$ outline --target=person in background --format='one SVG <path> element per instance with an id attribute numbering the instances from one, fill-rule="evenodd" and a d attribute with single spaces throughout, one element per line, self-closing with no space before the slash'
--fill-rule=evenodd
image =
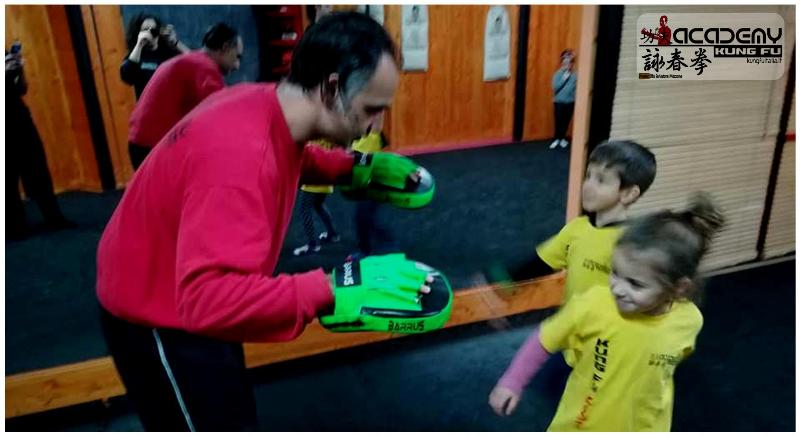
<path id="1" fill-rule="evenodd" d="M 224 87 L 224 75 L 239 68 L 243 49 L 242 39 L 236 30 L 224 23 L 217 23 L 209 28 L 203 38 L 203 48 L 174 57 L 159 67 L 145 88 L 131 115 L 129 123 L 129 152 L 134 169 L 138 169 L 151 150 L 177 122 L 208 96 Z"/>
<path id="2" fill-rule="evenodd" d="M 131 19 L 128 25 L 126 38 L 128 53 L 120 66 L 120 77 L 126 83 L 133 86 L 138 101 L 145 87 L 155 72 L 159 65 L 176 56 L 183 53 L 187 53 L 191 50 L 178 39 L 173 25 L 162 26 L 161 21 L 157 16 L 151 14 L 139 13 Z"/>
<path id="3" fill-rule="evenodd" d="M 57 202 L 43 144 L 29 110 L 22 98 L 27 92 L 27 84 L 24 73 L 20 42 L 14 42 L 10 52 L 6 50 L 5 57 L 6 75 L 5 80 L 6 138 L 6 240 L 17 240 L 25 238 L 29 233 L 25 212 L 19 189 L 20 178 L 25 193 L 37 203 L 45 222 L 45 230 L 58 230 L 76 227 L 74 223 L 65 218 Z"/>
<path id="4" fill-rule="evenodd" d="M 341 238 L 335 227 L 330 211 L 325 205 L 325 201 L 334 191 L 333 185 L 323 185 L 303 184 L 300 189 L 300 212 L 307 243 L 294 249 L 292 254 L 299 256 L 320 252 L 322 244 L 339 242 Z M 309 143 L 308 146 L 321 147 L 329 150 L 336 146 L 328 141 L 320 139 Z M 319 216 L 326 230 L 317 235 L 314 228 L 314 211 Z"/>
<path id="5" fill-rule="evenodd" d="M 553 149 L 559 146 L 563 148 L 567 147 L 570 143 L 567 139 L 567 131 L 571 121 L 574 110 L 575 95 L 576 89 L 577 77 L 574 71 L 574 61 L 575 57 L 574 53 L 571 49 L 567 49 L 561 52 L 560 58 L 561 62 L 560 67 L 553 76 L 552 81 L 554 100 L 555 130 L 554 139 L 549 148 Z"/>

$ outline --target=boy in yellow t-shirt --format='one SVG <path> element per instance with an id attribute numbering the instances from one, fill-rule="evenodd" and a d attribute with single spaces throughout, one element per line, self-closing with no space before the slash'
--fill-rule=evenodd
<path id="1" fill-rule="evenodd" d="M 564 302 L 596 285 L 608 283 L 612 250 L 622 230 L 621 225 L 627 217 L 627 209 L 644 194 L 653 182 L 656 172 L 656 162 L 653 153 L 641 145 L 631 141 L 618 141 L 612 140 L 598 145 L 589 156 L 585 177 L 582 186 L 581 202 L 584 214 L 568 222 L 560 232 L 537 247 L 535 259 L 512 272 L 512 279 L 523 279 L 544 275 L 566 268 L 567 274 L 564 295 Z"/>
<path id="2" fill-rule="evenodd" d="M 723 224 L 723 217 L 707 195 L 697 195 L 688 210 L 680 213 L 664 212 L 640 218 L 631 223 L 620 238 L 613 254 L 613 270 L 609 284 L 595 286 L 568 301 L 558 313 L 544 321 L 518 352 L 513 361 L 490 395 L 489 404 L 498 415 L 507 416 L 514 412 L 525 386 L 539 370 L 551 354 L 561 350 L 573 350 L 576 361 L 548 431 L 670 431 L 674 394 L 673 376 L 676 366 L 693 352 L 703 320 L 700 312 L 693 302 L 697 295 L 696 278 L 698 265 L 713 236 Z"/>

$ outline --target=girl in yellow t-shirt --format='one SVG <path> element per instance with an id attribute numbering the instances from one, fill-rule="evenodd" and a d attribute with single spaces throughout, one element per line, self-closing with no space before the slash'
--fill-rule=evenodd
<path id="1" fill-rule="evenodd" d="M 333 185 L 301 185 L 300 212 L 304 230 L 308 243 L 294 249 L 292 254 L 299 256 L 319 252 L 321 249 L 321 243 L 338 242 L 342 239 L 335 228 L 332 217 L 324 202 L 334 191 Z M 313 212 L 311 211 L 315 211 L 322 221 L 327 230 L 317 235 L 315 234 Z M 333 144 L 327 141 L 321 139 L 312 141 L 312 144 L 327 149 L 331 149 Z"/>
<path id="2" fill-rule="evenodd" d="M 330 213 L 324 203 L 328 196 L 334 192 L 334 187 L 330 185 L 301 185 L 300 214 L 308 243 L 293 249 L 294 256 L 299 256 L 319 252 L 323 243 L 338 242 L 342 239 L 336 230 Z M 356 229 L 359 241 L 359 248 L 363 247 L 365 241 L 371 240 L 374 229 L 381 229 L 381 236 L 389 233 L 376 223 L 375 210 L 378 206 L 374 202 L 362 201 L 357 208 L 356 219 L 359 224 Z M 387 144 L 385 136 L 380 132 L 371 132 L 352 142 L 350 149 L 354 151 L 365 153 L 374 153 L 383 149 Z M 317 236 L 314 229 L 314 221 L 312 211 L 316 211 L 325 226 L 327 231 L 321 233 Z M 332 148 L 334 144 L 325 140 L 313 140 L 311 144 L 328 149 Z M 369 209 L 369 213 L 364 212 L 365 208 Z M 370 250 L 364 253 L 369 254 Z"/>
<path id="3" fill-rule="evenodd" d="M 673 376 L 676 366 L 694 350 L 696 337 L 702 326 L 702 315 L 693 302 L 697 294 L 696 278 L 698 266 L 714 234 L 723 225 L 723 217 L 707 195 L 695 194 L 688 210 L 680 213 L 664 212 L 646 216 L 632 222 L 619 239 L 614 251 L 609 285 L 598 285 L 569 300 L 558 313 L 544 321 L 527 340 L 490 394 L 489 405 L 501 416 L 513 413 L 526 386 L 550 355 L 561 350 L 571 350 L 577 358 L 548 431 L 670 431 L 674 393 Z"/>

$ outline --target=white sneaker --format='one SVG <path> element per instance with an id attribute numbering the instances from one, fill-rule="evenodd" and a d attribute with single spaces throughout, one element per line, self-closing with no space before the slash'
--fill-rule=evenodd
<path id="1" fill-rule="evenodd" d="M 562 148 L 566 148 L 569 144 L 569 142 L 565 139 L 561 139 L 560 141 L 560 145 Z"/>
<path id="2" fill-rule="evenodd" d="M 550 144 L 549 149 L 555 149 L 560 144 L 560 140 L 558 139 L 556 139 Z"/>
<path id="3" fill-rule="evenodd" d="M 337 234 L 333 236 L 329 236 L 328 232 L 323 232 L 319 234 L 318 239 L 321 243 L 327 243 L 329 242 L 336 243 L 341 241 L 341 236 Z"/>
<path id="4" fill-rule="evenodd" d="M 320 245 L 316 245 L 312 247 L 308 244 L 299 247 L 293 250 L 294 257 L 295 256 L 301 256 L 306 254 L 310 254 L 310 252 L 320 252 L 321 248 L 321 246 Z"/>

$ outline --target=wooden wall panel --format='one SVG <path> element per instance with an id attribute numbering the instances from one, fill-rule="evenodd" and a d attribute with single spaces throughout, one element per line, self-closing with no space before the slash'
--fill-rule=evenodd
<path id="1" fill-rule="evenodd" d="M 101 191 L 101 185 L 71 38 L 67 21 L 66 11 L 64 5 L 7 5 L 5 9 L 6 15 L 6 49 L 16 38 L 22 42 L 26 77 L 29 86 L 28 93 L 24 98 L 29 108 L 43 142 L 56 192 L 71 190 Z"/>
<path id="2" fill-rule="evenodd" d="M 97 91 L 117 188 L 123 187 L 132 177 L 133 171 L 128 152 L 128 120 L 135 104 L 135 94 L 133 88 L 121 80 L 119 70 L 120 65 L 127 52 L 124 29 L 120 7 L 116 5 L 82 5 L 81 7 Z"/>
<path id="3" fill-rule="evenodd" d="M 486 16 L 490 6 L 485 5 L 455 6 L 429 5 L 429 71 L 403 73 L 393 106 L 388 115 L 391 127 L 389 139 L 394 148 L 410 149 L 415 147 L 511 139 L 513 124 L 514 82 L 516 63 L 516 47 L 518 16 L 518 6 L 507 6 L 511 27 L 511 78 L 503 81 L 483 82 L 483 39 Z M 401 6 L 385 6 L 385 26 L 396 41 L 401 41 Z"/>
<path id="4" fill-rule="evenodd" d="M 583 5 L 581 15 L 581 31 L 579 35 L 579 42 L 575 51 L 583 54 L 576 59 L 575 70 L 578 76 L 576 91 L 575 111 L 573 120 L 572 141 L 570 148 L 570 166 L 568 178 L 568 190 L 566 214 L 566 220 L 569 221 L 581 214 L 581 189 L 586 165 L 592 104 L 591 98 L 593 90 L 597 34 L 599 15 L 599 5 Z"/>
<path id="5" fill-rule="evenodd" d="M 578 58 L 580 57 L 579 42 L 581 31 L 582 5 L 557 5 L 539 6 L 535 5 L 531 7 L 530 27 L 528 43 L 528 58 L 526 88 L 525 122 L 522 137 L 527 140 L 539 140 L 552 138 L 554 131 L 553 98 L 551 80 L 560 63 L 559 54 L 568 47 L 574 50 Z"/>

